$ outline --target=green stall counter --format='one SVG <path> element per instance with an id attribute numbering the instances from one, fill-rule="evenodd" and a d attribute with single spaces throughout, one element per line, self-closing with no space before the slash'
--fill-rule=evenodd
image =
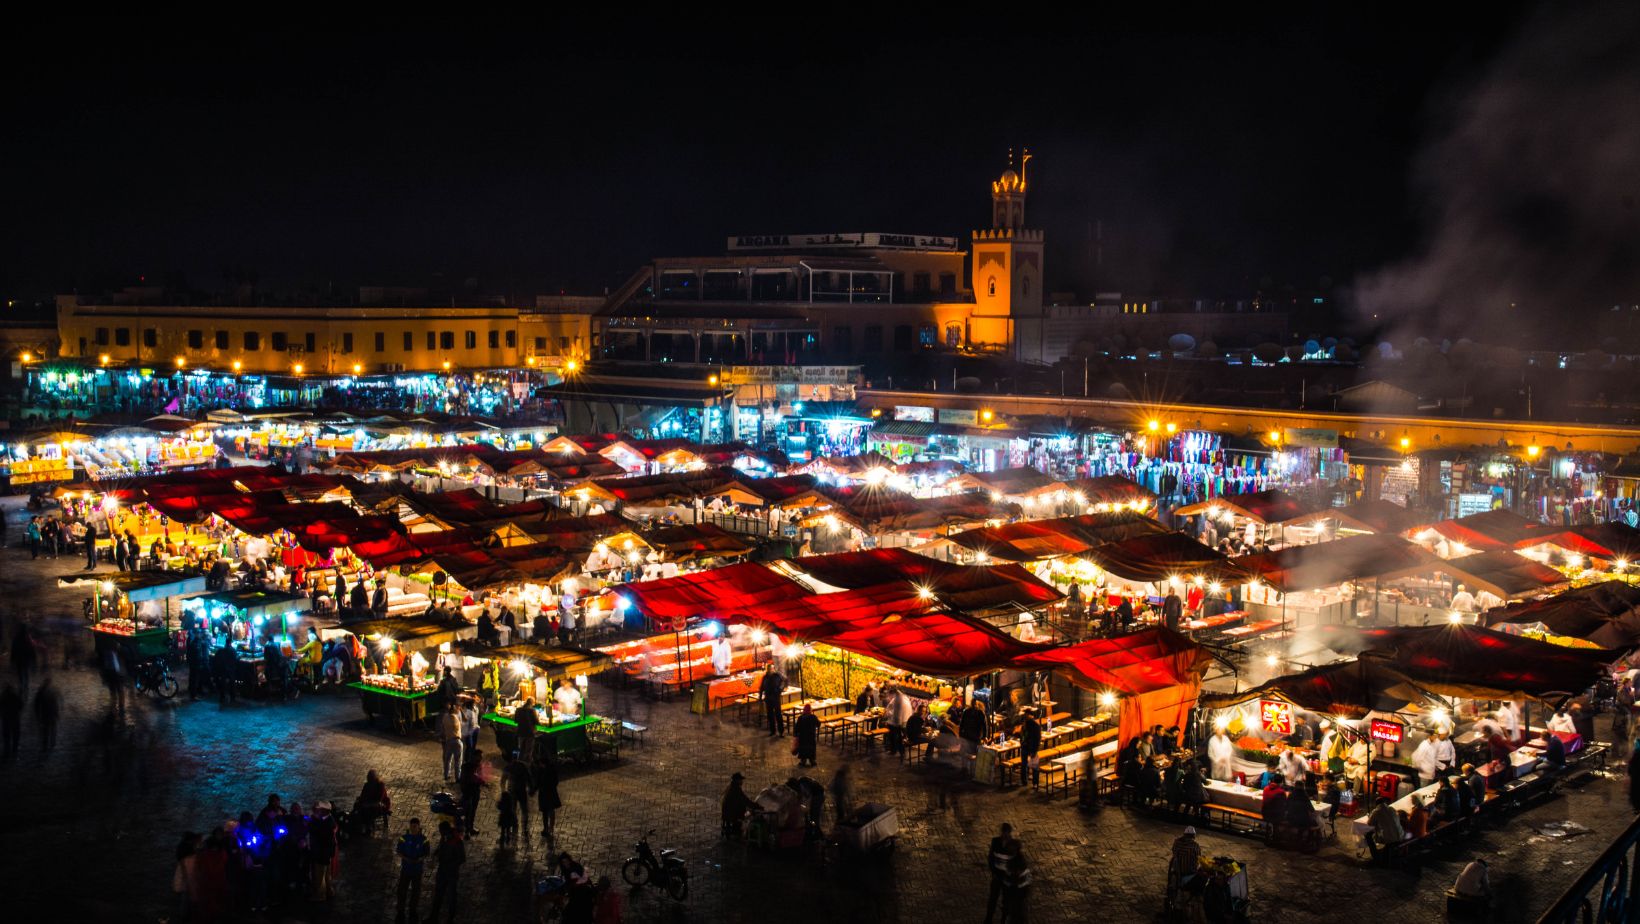
<path id="1" fill-rule="evenodd" d="M 436 715 L 442 710 L 442 695 L 435 689 L 413 692 L 405 692 L 353 681 L 348 687 L 359 691 L 362 706 L 367 718 L 373 720 L 378 716 L 386 717 L 400 734 L 406 734 L 411 727 L 426 724 L 429 716 Z"/>
<path id="2" fill-rule="evenodd" d="M 595 715 L 586 715 L 573 721 L 537 726 L 536 733 L 538 749 L 541 741 L 552 741 L 558 758 L 586 759 L 590 754 L 589 730 L 605 721 L 602 717 Z M 490 712 L 481 716 L 481 721 L 489 723 L 494 731 L 497 745 L 503 755 L 508 755 L 517 750 L 517 722 L 510 717 Z"/>

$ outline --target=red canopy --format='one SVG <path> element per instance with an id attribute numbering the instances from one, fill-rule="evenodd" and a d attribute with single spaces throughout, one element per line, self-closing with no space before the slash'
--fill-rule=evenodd
<path id="1" fill-rule="evenodd" d="M 1465 691 L 1501 691 L 1532 696 L 1580 693 L 1595 683 L 1606 665 L 1618 659 L 1619 651 L 1566 647 L 1470 625 L 1358 629 L 1334 626 L 1318 627 L 1326 647 L 1342 653 L 1356 652 L 1386 660 L 1396 669 L 1433 691 L 1484 698 L 1495 697 Z"/>
<path id="2" fill-rule="evenodd" d="M 1199 694 L 1203 673 L 1211 657 L 1208 652 L 1178 633 L 1159 627 L 1124 636 L 1093 640 L 1018 657 L 1010 665 L 1017 669 L 1059 669 L 1073 683 L 1090 690 L 1107 690 L 1123 694 L 1119 739 L 1124 742 L 1154 725 L 1183 726 Z"/>
<path id="3" fill-rule="evenodd" d="M 632 603 L 658 627 L 670 631 L 681 627 L 690 618 L 726 619 L 737 613 L 749 613 L 774 602 L 804 596 L 809 592 L 799 584 L 759 564 L 747 562 L 670 578 L 626 584 L 616 592 Z"/>
<path id="4" fill-rule="evenodd" d="M 1025 562 L 1076 554 L 1103 544 L 1169 531 L 1153 519 L 1135 512 L 1117 512 L 1092 514 L 1051 519 L 1020 521 L 993 527 L 981 527 L 960 532 L 949 537 L 954 544 L 1007 561 Z"/>
<path id="5" fill-rule="evenodd" d="M 966 566 L 940 561 L 900 548 L 889 548 L 804 557 L 791 560 L 791 564 L 817 580 L 834 587 L 857 588 L 890 583 L 910 591 L 928 587 L 945 604 L 968 612 L 1013 605 L 1032 607 L 1060 600 L 1063 595 L 1018 565 Z"/>

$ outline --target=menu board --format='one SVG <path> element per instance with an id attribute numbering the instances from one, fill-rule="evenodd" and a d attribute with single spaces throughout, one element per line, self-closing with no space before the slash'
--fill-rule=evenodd
<path id="1" fill-rule="evenodd" d="M 15 485 L 68 480 L 72 479 L 73 472 L 68 459 L 50 459 L 38 458 L 14 462 L 9 466 L 11 483 Z"/>

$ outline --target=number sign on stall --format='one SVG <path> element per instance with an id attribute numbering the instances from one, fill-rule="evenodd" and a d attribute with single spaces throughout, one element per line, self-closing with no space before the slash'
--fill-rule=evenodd
<path id="1" fill-rule="evenodd" d="M 1261 726 L 1264 731 L 1270 732 L 1280 735 L 1291 735 L 1294 729 L 1293 718 L 1293 708 L 1291 704 L 1277 701 L 1261 700 L 1260 705 Z"/>
<path id="2" fill-rule="evenodd" d="M 1369 736 L 1374 739 L 1388 742 L 1399 743 L 1404 739 L 1405 725 L 1397 722 L 1377 719 L 1372 719 L 1369 726 Z"/>

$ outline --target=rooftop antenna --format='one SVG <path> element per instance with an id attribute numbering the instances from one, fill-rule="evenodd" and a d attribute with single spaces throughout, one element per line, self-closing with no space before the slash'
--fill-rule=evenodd
<path id="1" fill-rule="evenodd" d="M 1026 172 L 1028 163 L 1032 156 L 1028 148 L 1023 148 L 1023 154 L 1021 162 L 1020 181 L 1020 185 L 1022 190 L 1026 187 Z"/>

